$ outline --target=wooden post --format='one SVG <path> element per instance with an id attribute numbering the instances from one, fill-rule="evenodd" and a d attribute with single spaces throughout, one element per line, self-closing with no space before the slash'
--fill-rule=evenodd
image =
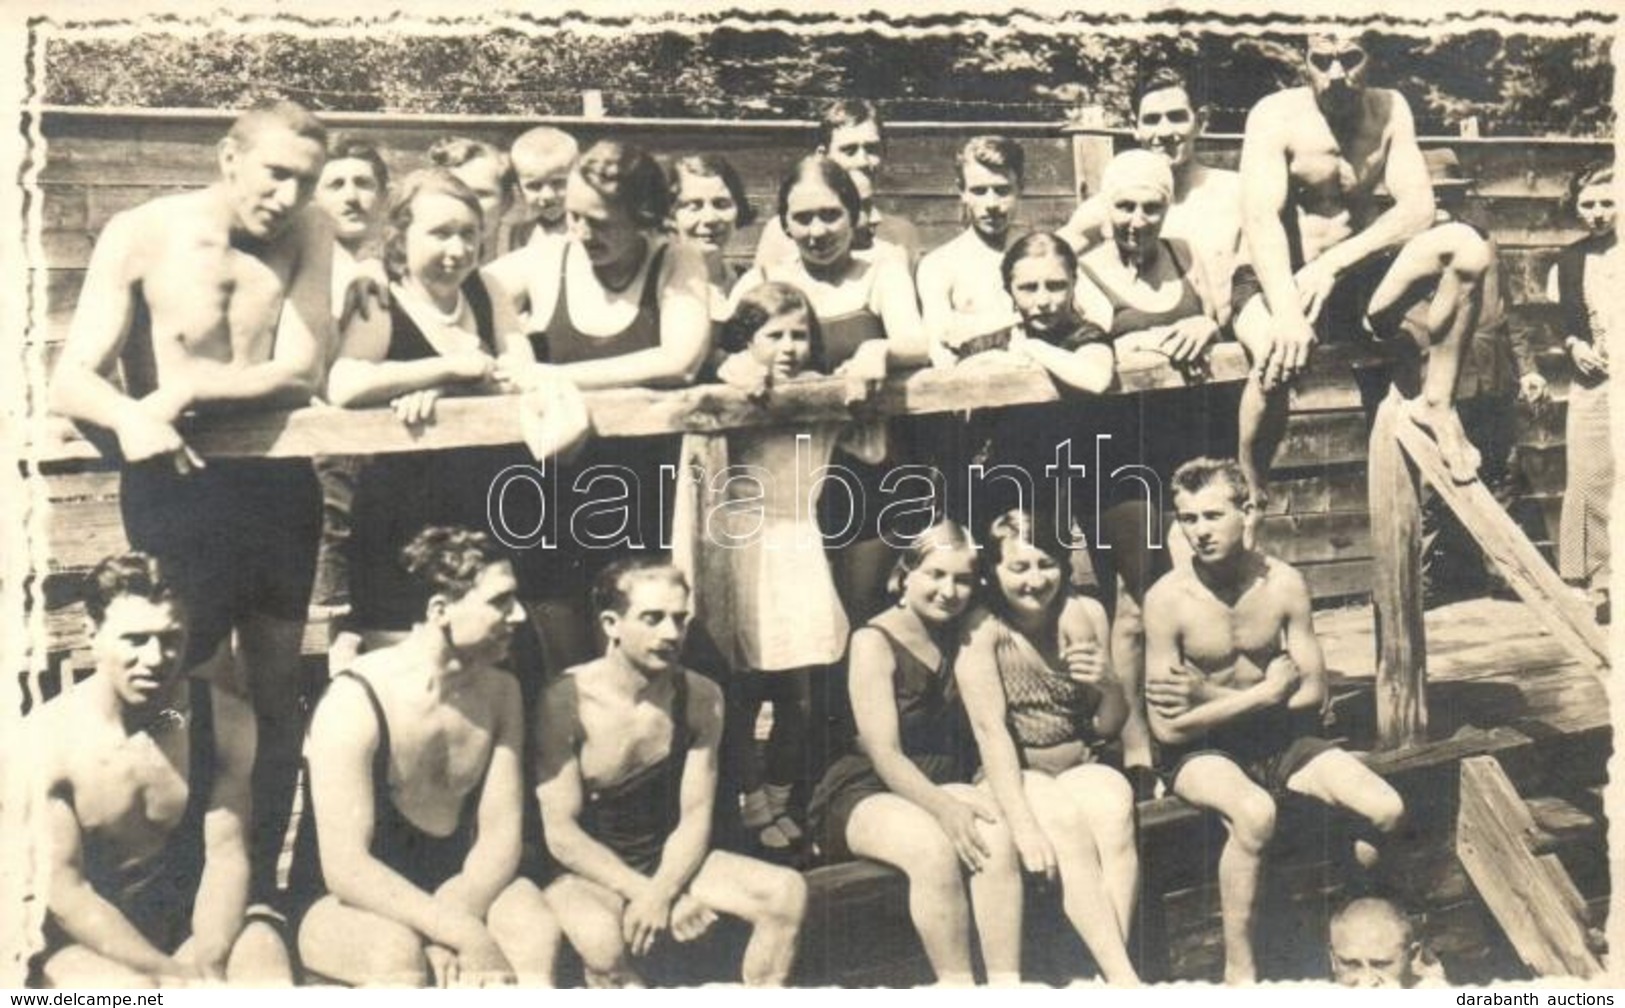
<path id="1" fill-rule="evenodd" d="M 1114 151 L 1113 138 L 1105 132 L 1106 119 L 1104 107 L 1099 106 L 1085 106 L 1079 110 L 1069 127 L 1072 137 L 1074 176 L 1074 190 L 1080 200 L 1098 191 L 1102 174 Z"/>
<path id="2" fill-rule="evenodd" d="M 1525 603 L 1574 657 L 1593 670 L 1609 666 L 1608 638 L 1595 621 L 1592 611 L 1571 593 L 1526 536 L 1480 481 L 1459 485 L 1449 475 L 1434 440 L 1413 423 L 1402 418 L 1396 431 L 1402 448 Z M 1372 516 L 1374 524 L 1378 515 L 1373 496 Z"/>
<path id="3" fill-rule="evenodd" d="M 1377 410 L 1368 448 L 1368 493 L 1373 559 L 1372 584 L 1377 660 L 1375 689 L 1378 747 L 1385 749 L 1403 748 L 1427 741 L 1425 678 L 1426 649 L 1421 590 L 1421 515 L 1419 478 L 1399 444 L 1397 426 L 1411 424 L 1403 415 L 1399 393 L 1392 388 Z"/>
<path id="4" fill-rule="evenodd" d="M 1602 970 L 1587 941 L 1588 926 L 1584 901 L 1555 854 L 1534 854 L 1529 841 L 1541 833 L 1526 805 L 1494 757 L 1480 756 L 1462 760 L 1456 846 L 1457 856 L 1483 900 L 1524 962 L 1539 976 L 1592 977 Z"/>

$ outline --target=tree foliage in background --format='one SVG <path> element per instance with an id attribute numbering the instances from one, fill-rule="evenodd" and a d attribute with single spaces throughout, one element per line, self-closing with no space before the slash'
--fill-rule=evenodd
<path id="1" fill-rule="evenodd" d="M 46 48 L 46 100 L 55 104 L 164 107 L 238 107 L 264 96 L 288 96 L 326 110 L 570 115 L 581 112 L 583 89 L 600 90 L 610 115 L 752 118 L 811 117 L 824 98 L 855 94 L 879 100 L 890 117 L 915 120 L 1057 120 L 1083 104 L 1105 107 L 1109 123 L 1123 124 L 1134 79 L 1149 65 L 1172 61 L 1191 67 L 1214 110 L 1214 129 L 1234 132 L 1258 97 L 1298 81 L 1302 37 L 1280 34 L 1232 35 L 1192 32 L 1131 40 L 1059 27 L 1051 34 L 962 32 L 911 39 L 865 31 L 825 35 L 761 28 L 601 35 L 564 31 L 534 34 L 506 29 L 459 36 L 429 36 L 382 30 L 359 37 L 316 38 L 275 33 L 144 34 L 122 39 L 53 39 Z M 1463 118 L 1477 115 L 1485 134 L 1602 135 L 1612 129 L 1612 70 L 1605 36 L 1550 38 L 1479 31 L 1438 37 L 1375 36 L 1375 82 L 1397 87 L 1410 98 L 1424 132 L 1452 132 Z"/>

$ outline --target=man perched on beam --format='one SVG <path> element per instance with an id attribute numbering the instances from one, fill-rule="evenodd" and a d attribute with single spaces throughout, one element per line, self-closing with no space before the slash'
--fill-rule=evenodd
<path id="1" fill-rule="evenodd" d="M 163 196 L 112 217 L 97 240 L 51 392 L 52 410 L 112 433 L 122 468 L 120 503 L 129 543 L 163 561 L 191 618 L 183 669 L 206 679 L 233 663 L 245 670 L 260 733 L 254 772 L 255 896 L 269 897 L 296 780 L 301 722 L 296 673 L 320 530 L 320 492 L 309 459 L 202 459 L 181 434 L 183 417 L 306 405 L 319 381 L 332 331 L 330 279 L 335 235 L 326 216 L 309 204 L 325 159 L 326 129 L 309 111 L 288 101 L 258 106 L 240 115 L 218 147 L 219 180 L 202 190 Z"/>
<path id="2" fill-rule="evenodd" d="M 1306 43 L 1306 84 L 1262 98 L 1248 116 L 1241 154 L 1243 229 L 1250 262 L 1238 267 L 1231 282 L 1236 334 L 1251 355 L 1255 371 L 1245 387 L 1241 407 L 1241 460 L 1255 502 L 1264 500 L 1270 466 L 1287 427 L 1289 385 L 1307 363 L 1311 346 L 1320 341 L 1347 341 L 1365 333 L 1395 337 L 1402 328 L 1392 309 L 1404 291 L 1388 278 L 1402 252 L 1435 229 L 1433 195 L 1408 104 L 1396 90 L 1367 87 L 1370 59 L 1362 41 L 1315 34 Z M 1484 241 L 1464 228 L 1449 233 L 1448 261 L 1423 312 L 1404 319 L 1403 334 L 1430 358 L 1419 389 L 1406 390 L 1408 418 L 1434 437 L 1453 480 L 1474 481 L 1480 458 L 1463 431 L 1452 401 L 1461 355 L 1481 310 L 1483 279 L 1492 255 Z M 1385 186 L 1392 205 L 1378 201 L 1378 184 Z"/>

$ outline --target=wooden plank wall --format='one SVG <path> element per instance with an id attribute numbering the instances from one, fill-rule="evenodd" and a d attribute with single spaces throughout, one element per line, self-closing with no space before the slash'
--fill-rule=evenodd
<path id="1" fill-rule="evenodd" d="M 230 118 L 220 113 L 56 109 L 41 116 L 45 153 L 38 179 L 45 262 L 31 264 L 31 277 L 44 280 L 44 325 L 27 333 L 27 349 L 52 361 L 66 330 L 95 236 L 113 214 L 164 193 L 208 183 L 215 174 L 215 146 Z M 1312 392 L 1299 397 L 1264 535 L 1271 548 L 1303 567 L 1318 598 L 1343 598 L 1368 592 L 1370 547 L 1364 483 L 1365 428 L 1353 385 L 1339 376 L 1327 376 Z M 1599 142 L 1499 139 L 1424 141 L 1426 146 L 1452 145 L 1478 186 L 1463 216 L 1489 229 L 1502 247 L 1502 265 L 1514 303 L 1513 323 L 1530 330 L 1544 346 L 1557 342 L 1551 306 L 1544 303 L 1544 278 L 1558 247 L 1577 236 L 1559 205 L 1566 180 L 1575 169 L 1609 153 Z M 1021 217 L 1029 227 L 1054 227 L 1064 221 L 1076 199 L 1071 140 L 1059 128 L 1040 124 L 892 124 L 888 125 L 887 161 L 878 200 L 884 212 L 900 214 L 915 222 L 928 249 L 950 238 L 962 227 L 950 169 L 953 152 L 970 134 L 998 132 L 1021 139 L 1028 155 L 1028 179 Z M 605 136 L 636 142 L 664 158 L 706 151 L 724 152 L 742 174 L 759 216 L 771 215 L 780 175 L 812 142 L 805 123 L 723 123 L 575 120 L 561 124 L 587 142 Z M 78 616 L 68 603 L 75 574 L 124 543 L 116 507 L 116 479 L 93 468 L 51 475 L 50 561 L 37 582 L 56 651 L 77 637 Z M 330 125 L 377 142 L 397 177 L 424 164 L 427 147 L 440 136 L 465 135 L 505 145 L 534 122 L 506 117 L 400 117 L 332 115 Z M 1552 542 L 1563 481 L 1561 404 L 1539 416 L 1520 417 L 1520 452 L 1533 495 L 1525 502 L 1531 535 L 1540 545 Z M 1210 139 L 1206 156 L 1216 163 L 1234 165 L 1240 138 L 1229 136 Z M 730 256 L 748 262 L 761 221 L 740 233 Z"/>

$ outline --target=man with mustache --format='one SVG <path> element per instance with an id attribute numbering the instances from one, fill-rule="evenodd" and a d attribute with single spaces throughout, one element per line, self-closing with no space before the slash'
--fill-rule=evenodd
<path id="1" fill-rule="evenodd" d="M 1450 476 L 1461 483 L 1476 480 L 1480 457 L 1465 435 L 1452 403 L 1462 352 L 1483 308 L 1484 278 L 1494 256 L 1484 240 L 1465 228 L 1429 238 L 1447 242 L 1446 265 L 1430 295 L 1413 314 L 1395 309 L 1405 291 L 1389 279 L 1395 262 L 1413 242 L 1436 231 L 1434 196 L 1408 104 L 1397 91 L 1366 86 L 1371 60 L 1361 40 L 1318 34 L 1306 40 L 1306 84 L 1263 97 L 1248 115 L 1241 155 L 1243 226 L 1249 259 L 1232 276 L 1235 332 L 1252 357 L 1254 371 L 1244 388 L 1240 414 L 1241 458 L 1255 502 L 1264 500 L 1270 467 L 1289 418 L 1289 385 L 1307 363 L 1311 347 L 1319 341 L 1395 337 L 1395 347 L 1427 360 L 1425 376 L 1395 374 L 1405 392 L 1405 415 L 1435 438 Z M 1379 200 L 1379 183 L 1390 200 Z"/>
<path id="2" fill-rule="evenodd" d="M 514 630 L 526 622 L 511 564 L 486 534 L 450 526 L 425 528 L 402 552 L 402 562 L 425 594 L 424 616 L 404 641 L 360 656 L 351 670 L 337 673 L 313 716 L 307 749 L 308 784 L 321 873 L 327 892 L 304 914 L 298 937 L 303 964 L 322 976 L 352 984 L 433 982 L 438 986 L 502 984 L 550 985 L 560 932 L 534 883 L 518 876 L 524 804 L 522 759 L 523 709 L 518 681 L 504 667 Z"/>
<path id="3" fill-rule="evenodd" d="M 97 239 L 51 391 L 53 411 L 111 434 L 121 465 L 120 504 L 130 545 L 161 559 L 188 613 L 190 633 L 182 671 L 208 678 L 235 665 L 245 669 L 259 731 L 254 776 L 254 893 L 270 897 L 296 779 L 302 723 L 297 685 L 298 662 L 320 531 L 320 493 L 310 460 L 297 458 L 201 458 L 186 442 L 184 418 L 306 405 L 321 379 L 331 341 L 332 225 L 310 202 L 325 159 L 326 130 L 308 110 L 286 101 L 256 106 L 238 117 L 218 148 L 219 181 L 201 190 L 160 197 L 110 218 Z"/>
<path id="4" fill-rule="evenodd" d="M 619 922 L 618 967 L 604 972 L 634 977 L 626 956 L 643 957 L 665 939 L 686 943 L 702 938 L 720 914 L 741 918 L 753 929 L 742 966 L 743 982 L 757 986 L 783 986 L 792 967 L 806 902 L 806 883 L 798 872 L 711 847 L 710 834 L 717 783 L 717 754 L 723 719 L 723 696 L 716 684 L 679 663 L 691 613 L 689 586 L 679 569 L 644 559 L 616 561 L 600 575 L 592 595 L 607 647 L 601 658 L 569 670 L 545 693 L 539 718 L 540 760 L 538 794 L 549 850 L 566 873 L 550 885 L 546 895 L 582 955 L 600 957 L 604 918 Z M 593 939 L 578 934 L 592 926 Z"/>
<path id="5" fill-rule="evenodd" d="M 106 558 L 89 574 L 85 599 L 96 674 L 33 712 L 24 723 L 25 745 L 39 773 L 50 841 L 45 948 L 35 959 L 38 980 L 51 987 L 187 985 L 226 980 L 263 986 L 291 983 L 287 949 L 273 925 L 248 913 L 248 778 L 254 751 L 255 722 L 245 698 L 222 683 L 187 677 L 180 665 L 188 620 L 157 560 L 139 552 Z"/>

